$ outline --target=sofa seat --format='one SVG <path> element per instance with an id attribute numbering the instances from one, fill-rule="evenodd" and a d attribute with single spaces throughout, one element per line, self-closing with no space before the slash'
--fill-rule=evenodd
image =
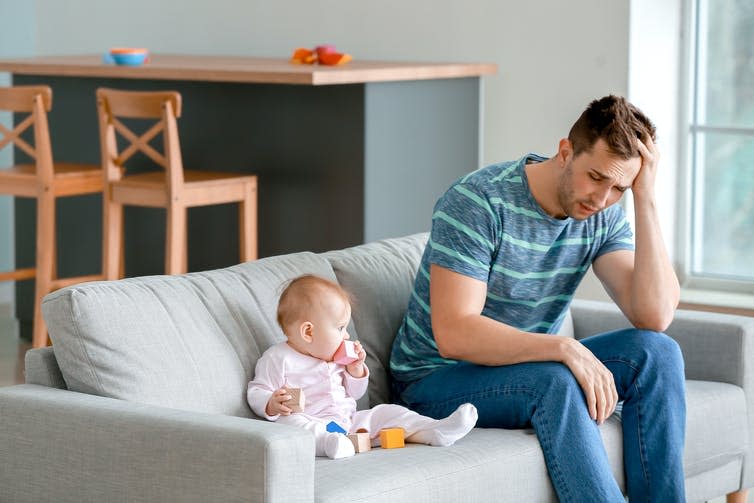
<path id="1" fill-rule="evenodd" d="M 557 501 L 552 485 L 541 482 L 548 479 L 543 456 L 538 441 L 532 430 L 475 429 L 449 449 L 408 444 L 404 449 L 376 449 L 345 460 L 316 459 L 315 466 L 316 501 L 321 503 L 405 501 L 410 503 L 445 501 L 478 501 L 493 500 L 498 496 L 506 501 Z M 687 382 L 687 405 L 690 412 L 687 418 L 687 435 L 698 440 L 687 446 L 684 459 L 687 476 L 692 477 L 733 462 L 741 465 L 746 442 L 738 432 L 745 431 L 742 389 L 734 385 L 692 380 Z M 624 492 L 625 481 L 622 469 L 622 440 L 620 420 L 614 415 L 600 428 L 615 476 Z"/>
<path id="2" fill-rule="evenodd" d="M 477 429 L 452 446 L 444 448 L 409 444 L 403 449 L 376 449 L 357 455 L 346 462 L 318 458 L 315 464 L 316 502 L 331 503 L 348 501 L 371 502 L 408 502 L 412 503 L 446 501 L 556 501 L 551 485 L 542 483 L 547 477 L 543 456 L 536 438 L 531 430 Z"/>

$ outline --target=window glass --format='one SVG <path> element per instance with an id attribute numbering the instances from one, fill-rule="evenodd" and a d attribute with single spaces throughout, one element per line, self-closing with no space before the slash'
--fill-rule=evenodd
<path id="1" fill-rule="evenodd" d="M 692 238 L 697 242 L 693 273 L 697 275 L 742 276 L 754 279 L 754 137 L 716 133 L 697 134 L 697 160 L 703 167 L 702 176 L 696 179 L 695 218 L 697 231 Z"/>
<path id="2" fill-rule="evenodd" d="M 700 4 L 698 22 L 698 49 L 700 58 L 698 70 L 699 88 L 703 93 L 699 98 L 698 120 L 712 126 L 754 127 L 754 3 L 750 0 L 699 0 Z"/>
<path id="3" fill-rule="evenodd" d="M 692 122 L 690 129 L 693 177 L 691 251 L 691 276 L 754 281 L 754 0 L 697 0 L 694 61 L 695 69 Z"/>

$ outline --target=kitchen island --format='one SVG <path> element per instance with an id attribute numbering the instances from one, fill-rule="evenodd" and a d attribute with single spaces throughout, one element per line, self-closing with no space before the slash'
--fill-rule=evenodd
<path id="1" fill-rule="evenodd" d="M 343 66 L 294 65 L 285 58 L 266 58 L 153 54 L 146 65 L 131 67 L 103 63 L 101 55 L 57 56 L 0 60 L 0 72 L 11 72 L 13 85 L 46 84 L 53 89 L 53 107 L 49 117 L 54 158 L 60 160 L 100 163 L 95 96 L 98 87 L 140 90 L 172 89 L 183 94 L 183 117 L 178 121 L 185 167 L 256 173 L 259 177 L 259 257 L 304 250 L 318 251 L 341 248 L 381 238 L 428 230 L 434 202 L 454 179 L 480 166 L 481 139 L 482 77 L 497 72 L 494 64 L 353 61 Z M 61 201 L 58 207 L 58 269 L 60 276 L 97 273 L 101 265 L 101 197 L 97 195 Z M 189 271 L 226 267 L 237 261 L 236 210 L 232 205 L 189 210 Z M 125 208 L 126 276 L 163 273 L 164 209 Z M 34 200 L 15 200 L 15 251 L 18 266 L 34 266 Z M 32 282 L 17 283 L 17 314 L 25 334 L 31 314 Z"/>

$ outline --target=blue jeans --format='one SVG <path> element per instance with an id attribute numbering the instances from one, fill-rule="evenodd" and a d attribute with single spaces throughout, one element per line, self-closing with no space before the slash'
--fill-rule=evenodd
<path id="1" fill-rule="evenodd" d="M 393 383 L 396 401 L 424 415 L 439 418 L 447 416 L 463 403 L 470 402 L 478 408 L 478 427 L 533 428 L 540 442 L 552 483 L 561 502 L 623 502 L 624 498 L 612 474 L 596 422 L 590 418 L 583 393 L 574 376 L 564 364 L 552 362 L 537 362 L 493 367 L 462 363 L 441 368 L 413 383 Z M 683 358 L 677 343 L 664 334 L 647 330 L 625 329 L 589 337 L 581 341 L 613 374 L 619 398 L 623 403 L 622 413 L 624 464 L 629 502 L 685 502 L 682 458 L 685 432 L 685 387 Z"/>

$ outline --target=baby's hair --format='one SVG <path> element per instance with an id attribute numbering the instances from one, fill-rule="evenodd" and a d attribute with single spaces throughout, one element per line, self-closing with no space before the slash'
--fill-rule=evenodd
<path id="1" fill-rule="evenodd" d="M 338 295 L 346 304 L 353 305 L 351 295 L 343 288 L 335 282 L 311 274 L 307 274 L 294 278 L 285 284 L 279 300 L 277 314 L 277 321 L 284 332 L 287 326 L 296 321 L 303 320 L 321 299 L 322 294 L 326 292 Z"/>

